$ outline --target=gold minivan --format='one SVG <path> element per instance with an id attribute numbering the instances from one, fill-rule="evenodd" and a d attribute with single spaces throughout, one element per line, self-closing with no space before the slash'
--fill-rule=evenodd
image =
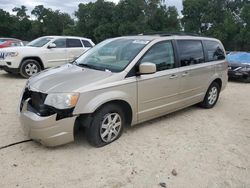
<path id="1" fill-rule="evenodd" d="M 155 34 L 149 35 L 127 36 L 105 40 L 86 52 L 72 63 L 46 70 L 31 77 L 27 82 L 22 94 L 18 108 L 21 123 L 30 138 L 47 146 L 55 146 L 68 143 L 74 140 L 74 133 L 77 127 L 82 126 L 86 128 L 87 138 L 92 145 L 99 147 L 110 143 L 117 139 L 121 136 L 124 126 L 137 124 L 175 111 L 198 103 L 205 108 L 211 108 L 216 104 L 220 93 L 225 87 L 227 83 L 227 73 L 228 67 L 225 57 L 225 51 L 221 42 L 216 39 L 196 36 L 182 35 Z"/>

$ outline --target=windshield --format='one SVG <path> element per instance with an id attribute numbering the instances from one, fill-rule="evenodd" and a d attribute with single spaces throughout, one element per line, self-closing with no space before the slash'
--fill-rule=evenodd
<path id="1" fill-rule="evenodd" d="M 38 38 L 34 40 L 27 44 L 27 46 L 38 47 L 42 47 L 43 46 L 53 39 L 54 38 L 48 37 L 41 37 L 43 38 Z"/>
<path id="2" fill-rule="evenodd" d="M 120 72 L 126 68 L 126 67 L 135 57 L 149 42 L 150 41 L 144 40 L 138 40 L 132 39 L 121 38 L 117 39 L 112 39 L 106 40 L 97 45 L 85 53 L 78 59 L 76 60 L 76 64 L 80 66 L 84 66 L 90 68 L 99 70 L 115 72 Z"/>

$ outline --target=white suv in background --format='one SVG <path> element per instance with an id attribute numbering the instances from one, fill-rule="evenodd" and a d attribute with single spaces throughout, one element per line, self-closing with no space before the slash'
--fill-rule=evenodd
<path id="1" fill-rule="evenodd" d="M 26 46 L 20 47 L 5 48 L 0 50 L 0 69 L 2 69 L 9 73 L 20 73 L 22 76 L 27 78 L 40 71 L 46 68 L 52 67 L 60 65 L 71 62 L 82 54 L 87 50 L 95 45 L 91 40 L 92 39 L 78 37 L 60 36 L 46 36 L 35 39 Z"/>

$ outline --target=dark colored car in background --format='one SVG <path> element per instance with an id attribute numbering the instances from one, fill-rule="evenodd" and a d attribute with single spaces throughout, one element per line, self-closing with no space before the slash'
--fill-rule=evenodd
<path id="1" fill-rule="evenodd" d="M 229 79 L 234 79 L 246 82 L 250 82 L 250 53 L 248 52 L 232 52 L 227 55 L 227 59 L 229 64 L 229 68 L 228 73 Z"/>
<path id="2" fill-rule="evenodd" d="M 23 42 L 21 40 L 13 38 L 0 38 L 0 48 L 12 47 L 16 46 L 14 47 L 19 46 L 24 46 Z"/>

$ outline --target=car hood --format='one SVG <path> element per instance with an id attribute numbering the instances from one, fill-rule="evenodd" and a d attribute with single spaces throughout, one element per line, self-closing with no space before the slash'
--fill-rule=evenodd
<path id="1" fill-rule="evenodd" d="M 110 77 L 113 73 L 109 72 L 102 71 L 85 68 L 70 64 L 67 64 L 62 66 L 46 70 L 35 75 L 30 78 L 27 84 L 30 89 L 33 90 L 45 93 L 66 92 L 73 92 L 77 91 L 82 88 L 91 85 L 100 83 L 102 81 L 106 78 Z"/>

